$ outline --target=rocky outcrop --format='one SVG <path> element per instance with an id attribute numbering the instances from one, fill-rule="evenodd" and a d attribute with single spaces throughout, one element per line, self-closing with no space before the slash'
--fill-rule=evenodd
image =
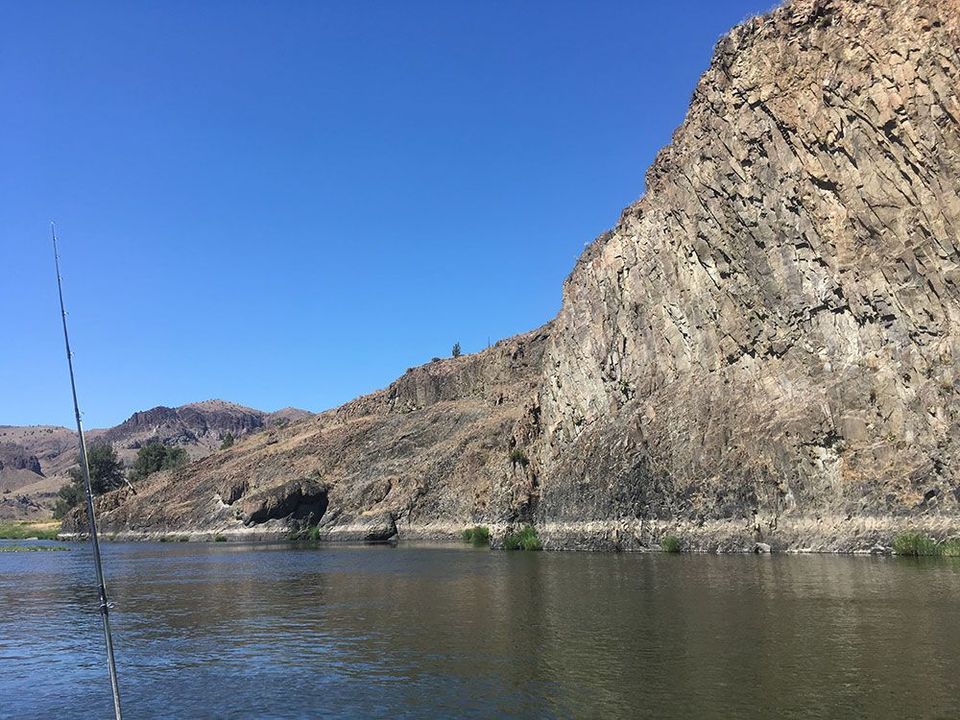
<path id="1" fill-rule="evenodd" d="M 698 85 L 687 118 L 648 173 L 646 195 L 587 250 L 567 282 L 546 365 L 543 405 L 544 520 L 670 520 L 695 526 L 726 519 L 772 532 L 784 521 L 817 518 L 832 526 L 852 518 L 957 513 L 960 479 L 955 469 L 958 402 L 956 380 L 960 206 L 959 3 L 952 1 L 800 1 L 747 22 L 719 43 L 710 69 Z"/>
<path id="2" fill-rule="evenodd" d="M 215 453 L 176 472 L 157 474 L 119 505 L 105 497 L 101 525 L 111 534 L 129 530 L 156 535 L 170 532 L 283 533 L 312 526 L 321 538 L 386 540 L 397 534 L 459 532 L 461 519 L 493 517 L 531 520 L 536 498 L 536 475 L 510 459 L 512 451 L 526 446 L 537 434 L 536 406 L 547 328 L 502 342 L 480 354 L 438 361 L 410 370 L 388 388 L 312 418 L 250 436 L 230 449 Z"/>
<path id="3" fill-rule="evenodd" d="M 238 437 L 262 430 L 267 424 L 270 414 L 217 399 L 173 408 L 161 406 L 148 410 L 137 412 L 121 424 L 99 433 L 95 431 L 92 435 L 100 441 L 109 443 L 120 450 L 136 450 L 146 444 L 157 442 L 171 446 L 181 446 L 193 451 L 193 456 L 199 456 L 219 446 L 228 434 Z"/>
<path id="4" fill-rule="evenodd" d="M 0 520 L 28 518 L 43 514 L 43 508 L 35 499 L 23 493 L 23 488 L 42 482 L 44 478 L 39 461 L 36 456 L 25 452 L 18 444 L 0 442 Z"/>
<path id="5" fill-rule="evenodd" d="M 63 454 L 73 447 L 75 435 L 64 428 L 41 426 L 20 427 L 0 426 L 0 519 L 38 519 L 49 516 L 57 490 L 63 482 L 62 474 L 68 465 L 62 463 Z"/>
<path id="6" fill-rule="evenodd" d="M 69 453 L 76 453 L 76 434 L 66 428 L 54 426 L 0 426 L 0 460 L 7 459 L 6 465 L 16 464 L 8 461 L 15 455 L 24 458 L 32 457 L 36 459 L 36 463 L 31 462 L 26 464 L 26 469 L 30 469 L 38 476 L 44 475 L 48 476 L 63 473 L 73 460 Z"/>
<path id="7" fill-rule="evenodd" d="M 21 446 L 11 443 L 0 443 L 0 471 L 7 470 L 25 470 L 40 476 L 44 475 L 43 474 L 40 463 L 36 455 L 28 454 Z"/>
<path id="8" fill-rule="evenodd" d="M 250 523 L 250 511 L 233 508 L 244 497 L 314 476 L 326 489 L 328 503 L 318 526 L 328 537 L 371 516 L 391 518 L 400 536 L 439 535 L 480 521 L 498 527 L 529 520 L 537 523 L 548 547 L 654 547 L 663 532 L 680 534 L 688 547 L 707 549 L 853 549 L 881 543 L 897 530 L 917 525 L 941 536 L 960 530 L 960 477 L 957 468 L 960 287 L 960 1 L 947 0 L 797 0 L 767 15 L 751 19 L 720 41 L 683 123 L 647 173 L 647 193 L 585 251 L 564 286 L 562 310 L 550 326 L 469 357 L 440 361 L 410 371 L 387 389 L 307 421 L 259 435 L 156 482 L 148 492 L 105 515 L 104 522 L 117 531 L 206 526 L 239 531 Z M 264 522 L 294 527 L 293 512 Z M 246 487 L 230 504 L 219 489 Z"/>
<path id="9" fill-rule="evenodd" d="M 202 458 L 218 448 L 229 434 L 237 438 L 311 416 L 309 412 L 292 408 L 270 413 L 219 400 L 209 400 L 173 408 L 161 406 L 136 413 L 119 425 L 106 429 L 94 429 L 86 433 L 88 443 L 109 443 L 126 464 L 131 464 L 141 446 L 155 442 L 184 448 L 192 459 Z M 0 426 L 0 517 L 20 518 L 49 515 L 59 488 L 68 481 L 67 472 L 76 462 L 78 447 L 76 433 L 66 428 L 46 426 Z M 19 491 L 19 500 L 10 494 Z"/>

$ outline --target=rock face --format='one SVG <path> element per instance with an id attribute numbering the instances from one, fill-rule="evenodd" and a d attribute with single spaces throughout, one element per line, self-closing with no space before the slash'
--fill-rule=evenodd
<path id="1" fill-rule="evenodd" d="M 158 473 L 133 496 L 117 492 L 124 502 L 106 496 L 100 523 L 109 532 L 210 532 L 252 534 L 278 532 L 309 525 L 317 526 L 322 536 L 349 539 L 385 540 L 399 533 L 432 535 L 457 532 L 468 518 L 531 518 L 537 477 L 511 458 L 511 451 L 527 446 L 537 435 L 536 404 L 547 332 L 543 329 L 499 343 L 484 353 L 439 361 L 410 370 L 388 388 L 326 413 L 250 436 L 238 444 L 171 473 Z"/>
<path id="2" fill-rule="evenodd" d="M 64 474 L 73 460 L 76 449 L 76 435 L 65 428 L 49 426 L 32 426 L 26 427 L 0 426 L 0 520 L 15 519 L 31 519 L 48 517 L 58 489 L 65 482 Z"/>
<path id="3" fill-rule="evenodd" d="M 22 447 L 13 443 L 0 443 L 0 520 L 41 515 L 43 511 L 42 506 L 33 498 L 23 492 L 23 488 L 31 486 L 44 479 L 38 457 L 27 454 Z"/>
<path id="4" fill-rule="evenodd" d="M 27 455 L 25 451 L 18 445 L 11 443 L 0 443 L 0 471 L 5 470 L 26 470 L 40 476 L 43 475 L 39 461 L 36 455 Z"/>
<path id="5" fill-rule="evenodd" d="M 562 310 L 550 325 L 480 353 L 411 370 L 389 388 L 314 418 L 263 434 L 155 482 L 148 492 L 120 504 L 102 520 L 115 531 L 293 526 L 296 508 L 274 498 L 264 506 L 294 509 L 259 523 L 244 497 L 313 480 L 327 492 L 320 527 L 329 537 L 361 531 L 369 517 L 390 518 L 399 535 L 437 535 L 473 524 L 537 523 L 548 547 L 589 546 L 643 548 L 667 531 L 680 534 L 688 547 L 752 550 L 760 541 L 777 549 L 866 549 L 900 529 L 919 526 L 940 535 L 960 529 L 960 474 L 957 459 L 960 336 L 960 0 L 800 0 L 748 21 L 720 41 L 683 123 L 647 173 L 647 193 L 585 251 L 565 284 Z"/>
<path id="6" fill-rule="evenodd" d="M 960 192 L 960 2 L 907 0 L 862 2 L 800 0 L 738 27 L 718 44 L 711 67 L 698 84 L 687 118 L 648 173 L 646 196 L 624 212 L 618 225 L 591 245 L 567 282 L 546 365 L 543 407 L 544 520 L 660 518 L 694 523 L 741 517 L 770 532 L 787 516 L 838 522 L 846 519 L 957 510 L 960 476 L 956 471 L 957 394 Z"/>
<path id="7" fill-rule="evenodd" d="M 99 441 L 111 443 L 123 455 L 134 455 L 139 448 L 146 444 L 158 442 L 166 445 L 184 447 L 195 457 L 199 457 L 218 447 L 229 433 L 237 438 L 264 429 L 268 423 L 271 414 L 220 400 L 209 400 L 202 402 L 189 404 L 174 408 L 159 406 L 149 410 L 137 412 L 121 424 L 104 431 L 93 431 L 90 436 Z"/>

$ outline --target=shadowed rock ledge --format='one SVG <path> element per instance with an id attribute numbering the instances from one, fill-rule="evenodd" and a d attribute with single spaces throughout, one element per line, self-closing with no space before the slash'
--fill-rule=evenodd
<path id="1" fill-rule="evenodd" d="M 562 310 L 551 324 L 473 355 L 413 368 L 390 387 L 319 416 L 262 433 L 169 475 L 157 476 L 135 496 L 103 497 L 103 527 L 115 533 L 211 532 L 280 533 L 306 523 L 328 538 L 443 537 L 477 522 L 500 528 L 523 522 L 537 523 L 547 547 L 651 548 L 666 531 L 680 535 L 691 549 L 750 550 L 757 541 L 785 550 L 856 550 L 887 542 L 896 531 L 916 527 L 942 538 L 960 531 L 960 476 L 957 469 L 960 288 L 960 0 L 799 0 L 740 25 L 721 41 L 694 94 L 686 119 L 647 173 L 647 193 L 586 250 L 564 285 Z"/>

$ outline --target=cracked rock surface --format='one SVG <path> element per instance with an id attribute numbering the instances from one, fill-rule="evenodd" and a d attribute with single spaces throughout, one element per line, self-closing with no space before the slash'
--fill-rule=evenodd
<path id="1" fill-rule="evenodd" d="M 753 549 L 760 541 L 777 549 L 848 550 L 872 547 L 900 529 L 919 527 L 941 536 L 960 530 L 960 472 L 958 468 L 960 252 L 960 0 L 798 0 L 740 25 L 718 43 L 710 67 L 697 86 L 686 119 L 647 173 L 647 192 L 585 251 L 564 286 L 563 309 L 550 325 L 477 354 L 413 369 L 388 389 L 201 460 L 106 514 L 103 522 L 117 531 L 243 525 L 224 498 L 241 485 L 251 490 L 311 477 L 323 485 L 328 503 L 320 525 L 328 534 L 357 532 L 374 521 L 403 535 L 442 535 L 479 522 L 498 527 L 533 520 L 549 547 L 654 547 L 661 533 L 679 533 L 693 549 Z"/>
<path id="2" fill-rule="evenodd" d="M 585 503 L 599 518 L 622 519 L 635 515 L 701 524 L 708 520 L 742 518 L 770 529 L 786 518 L 906 515 L 957 511 L 960 483 L 957 470 L 958 234 L 960 227 L 960 55 L 960 2 L 893 0 L 860 2 L 798 1 L 741 25 L 718 44 L 711 66 L 697 87 L 686 120 L 647 174 L 647 195 L 624 212 L 618 225 L 589 247 L 565 285 L 563 308 L 554 325 L 542 400 L 545 435 L 542 513 L 552 519 L 581 519 Z"/>

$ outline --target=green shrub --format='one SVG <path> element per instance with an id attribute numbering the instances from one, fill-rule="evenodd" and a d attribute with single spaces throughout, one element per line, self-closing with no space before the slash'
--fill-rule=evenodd
<path id="1" fill-rule="evenodd" d="M 180 536 L 178 540 L 178 541 L 182 543 L 189 542 L 189 536 Z"/>
<path id="2" fill-rule="evenodd" d="M 95 443 L 87 448 L 87 460 L 90 474 L 91 488 L 94 495 L 99 495 L 124 485 L 123 464 L 114 449 L 109 444 Z M 54 519 L 63 519 L 73 508 L 81 505 L 85 500 L 85 494 L 83 473 L 81 469 L 82 457 L 78 454 L 75 459 L 76 466 L 69 469 L 68 472 L 71 482 L 61 487 L 58 492 L 58 497 L 53 513 Z"/>
<path id="3" fill-rule="evenodd" d="M 133 464 L 130 473 L 131 480 L 141 480 L 154 473 L 163 470 L 170 470 L 181 466 L 188 462 L 189 458 L 185 450 L 181 447 L 170 447 L 158 442 L 151 442 L 141 447 Z"/>
<path id="4" fill-rule="evenodd" d="M 529 464 L 529 458 L 523 450 L 519 448 L 515 448 L 511 450 L 509 458 L 511 463 L 514 468 L 518 465 L 525 469 Z"/>
<path id="5" fill-rule="evenodd" d="M 679 553 L 681 550 L 681 541 L 677 536 L 671 535 L 666 535 L 661 538 L 660 544 L 662 552 L 673 553 Z"/>
<path id="6" fill-rule="evenodd" d="M 490 544 L 490 531 L 488 527 L 484 526 L 476 526 L 464 530 L 462 534 L 463 541 L 467 543 L 471 543 L 476 546 L 485 546 Z"/>
<path id="7" fill-rule="evenodd" d="M 226 542 L 227 538 L 225 536 L 217 534 L 214 538 L 214 542 Z"/>
<path id="8" fill-rule="evenodd" d="M 960 538 L 952 538 L 939 542 L 928 536 L 918 532 L 905 532 L 894 537 L 893 548 L 895 554 L 903 556 L 922 557 L 960 557 Z"/>
<path id="9" fill-rule="evenodd" d="M 907 532 L 896 535 L 893 542 L 893 550 L 897 555 L 910 556 L 938 556 L 943 554 L 943 549 L 936 541 L 929 537 L 917 532 Z"/>
<path id="10" fill-rule="evenodd" d="M 235 442 L 235 438 L 231 432 L 227 432 L 222 441 L 220 447 L 221 450 L 227 449 L 233 446 Z"/>
<path id="11" fill-rule="evenodd" d="M 504 537 L 503 546 L 505 550 L 516 550 L 537 551 L 542 550 L 542 544 L 538 536 L 536 529 L 531 525 L 526 525 L 518 531 L 509 533 Z"/>
<path id="12" fill-rule="evenodd" d="M 165 543 L 170 542 L 170 538 L 166 536 L 162 536 L 158 539 L 160 543 Z"/>
<path id="13" fill-rule="evenodd" d="M 74 507 L 78 507 L 84 501 L 85 497 L 82 481 L 73 481 L 62 486 L 58 491 L 58 498 L 53 510 L 53 519 L 62 520 Z"/>
<path id="14" fill-rule="evenodd" d="M 953 539 L 943 541 L 940 546 L 943 555 L 949 557 L 960 557 L 960 538 L 955 538 Z"/>
<path id="15" fill-rule="evenodd" d="M 122 462 L 114 449 L 108 444 L 96 443 L 87 449 L 87 458 L 93 494 L 99 495 L 124 485 Z M 74 483 L 82 487 L 83 477 L 80 465 L 81 459 L 79 454 L 76 459 L 78 467 L 71 468 L 68 472 Z M 81 491 L 81 499 L 84 497 Z"/>
<path id="16" fill-rule="evenodd" d="M 314 525 L 312 526 L 301 526 L 289 532 L 287 538 L 292 541 L 298 541 L 319 542 L 321 538 L 321 531 L 319 526 Z"/>

